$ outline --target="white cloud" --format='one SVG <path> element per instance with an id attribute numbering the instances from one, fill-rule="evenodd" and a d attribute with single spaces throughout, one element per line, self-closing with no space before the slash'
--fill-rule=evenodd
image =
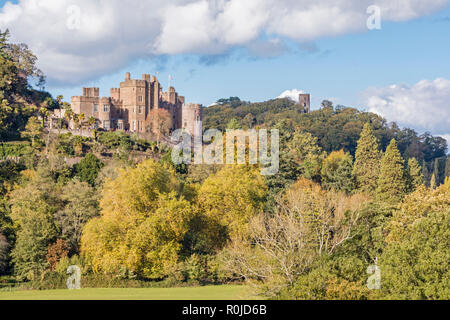
<path id="1" fill-rule="evenodd" d="M 444 7 L 449 0 L 323 0 L 319 2 L 315 0 L 154 0 L 107 0 L 19 0 L 17 4 L 8 3 L 0 10 L 0 29 L 10 28 L 14 40 L 27 43 L 39 57 L 40 65 L 51 81 L 76 84 L 122 68 L 132 59 L 169 54 L 191 53 L 204 55 L 221 54 L 234 47 L 245 47 L 256 56 L 271 56 L 283 53 L 283 44 L 280 39 L 287 38 L 303 43 L 325 36 L 333 36 L 366 31 L 367 7 L 371 5 L 381 6 L 382 19 L 386 21 L 404 21 L 431 13 Z M 80 29 L 73 30 L 66 27 L 69 16 L 67 9 L 75 3 L 81 10 Z"/>
<path id="2" fill-rule="evenodd" d="M 366 104 L 370 111 L 378 114 L 384 117 L 389 121 L 395 121 L 401 125 L 414 128 L 421 132 L 428 131 L 434 134 L 444 136 L 450 144 L 450 80 L 439 78 L 433 81 L 423 80 L 411 86 L 399 84 L 383 88 L 372 88 L 367 90 L 364 94 Z"/>
<path id="3" fill-rule="evenodd" d="M 299 100 L 299 95 L 304 93 L 304 91 L 296 89 L 291 89 L 293 90 L 287 90 L 285 91 L 279 96 L 276 98 L 288 98 L 296 102 L 300 101 Z"/>

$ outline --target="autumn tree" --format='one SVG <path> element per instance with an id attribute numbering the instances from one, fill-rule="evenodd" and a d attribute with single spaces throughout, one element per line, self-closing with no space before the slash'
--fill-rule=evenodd
<path id="1" fill-rule="evenodd" d="M 380 157 L 379 147 L 377 139 L 374 135 L 370 124 L 366 123 L 358 141 L 353 169 L 353 173 L 356 179 L 358 189 L 364 193 L 373 194 L 377 186 L 378 177 L 379 173 Z"/>
<path id="2" fill-rule="evenodd" d="M 393 139 L 387 149 L 381 162 L 380 173 L 378 181 L 378 186 L 376 190 L 377 198 L 381 201 L 386 203 L 395 204 L 401 201 L 406 192 L 406 185 L 404 167 L 404 161 L 397 147 L 397 142 Z"/>
<path id="3" fill-rule="evenodd" d="M 337 191 L 341 191 L 349 193 L 354 189 L 354 179 L 352 171 L 353 169 L 353 159 L 351 155 L 341 150 L 337 152 L 333 152 L 324 160 L 322 164 L 321 175 L 322 185 L 325 189 Z"/>
<path id="4" fill-rule="evenodd" d="M 271 297 L 278 295 L 285 288 L 293 285 L 299 276 L 309 271 L 316 259 L 333 254 L 336 250 L 352 237 L 352 231 L 358 219 L 358 211 L 365 203 L 366 197 L 359 195 L 350 197 L 340 194 L 323 190 L 318 184 L 301 178 L 297 183 L 288 190 L 284 196 L 279 199 L 276 213 L 260 214 L 253 218 L 249 226 L 249 237 L 245 239 L 238 239 L 230 243 L 224 252 L 223 262 L 226 268 L 238 276 L 250 280 L 257 281 L 259 293 Z"/>
<path id="5" fill-rule="evenodd" d="M 262 211 L 267 193 L 267 187 L 262 177 L 256 168 L 246 166 L 234 165 L 229 165 L 205 180 L 198 192 L 198 203 L 201 211 L 210 219 L 217 222 L 228 229 L 228 233 L 231 238 L 243 236 L 246 234 L 248 224 L 252 218 Z M 223 243 L 217 246 L 223 246 Z"/>
<path id="6" fill-rule="evenodd" d="M 182 242 L 194 213 L 190 203 L 179 196 L 180 186 L 172 169 L 148 159 L 133 169 L 122 170 L 117 179 L 105 182 L 102 198 L 100 202 L 101 216 L 90 220 L 84 228 L 81 243 L 81 252 L 95 272 L 102 272 L 126 275 L 136 275 L 146 278 L 159 279 L 171 273 L 181 258 Z"/>
<path id="7" fill-rule="evenodd" d="M 88 183 L 77 180 L 74 180 L 67 183 L 62 190 L 61 195 L 61 199 L 64 203 L 63 207 L 55 213 L 55 219 L 61 231 L 61 235 L 65 241 L 68 248 L 72 253 L 78 252 L 83 228 L 87 222 L 99 214 L 98 199 L 96 192 Z"/>
<path id="8" fill-rule="evenodd" d="M 49 245 L 46 256 L 46 260 L 51 270 L 55 270 L 56 267 L 59 262 L 62 258 L 67 257 L 69 252 L 66 244 L 64 240 L 60 239 L 59 239 L 54 243 L 50 245 Z"/>

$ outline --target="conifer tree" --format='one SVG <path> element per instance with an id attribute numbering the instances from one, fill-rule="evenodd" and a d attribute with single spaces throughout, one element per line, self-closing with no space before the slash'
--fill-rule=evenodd
<path id="1" fill-rule="evenodd" d="M 353 170 L 353 174 L 356 178 L 357 188 L 362 192 L 371 194 L 375 191 L 379 173 L 380 158 L 379 145 L 377 139 L 374 135 L 370 124 L 366 123 L 362 131 L 360 138 L 358 142 Z"/>
<path id="2" fill-rule="evenodd" d="M 445 169 L 445 176 L 446 178 L 450 177 L 450 157 L 447 157 Z"/>
<path id="3" fill-rule="evenodd" d="M 436 181 L 436 177 L 434 173 L 433 172 L 430 183 L 430 187 L 432 190 L 436 189 L 437 185 Z"/>
<path id="4" fill-rule="evenodd" d="M 404 169 L 404 161 L 398 149 L 396 141 L 393 139 L 387 149 L 381 162 L 380 175 L 378 181 L 378 186 L 376 190 L 377 199 L 383 202 L 391 204 L 395 204 L 401 201 L 405 194 L 406 190 L 406 185 Z"/>
<path id="5" fill-rule="evenodd" d="M 424 178 L 422 174 L 422 169 L 419 163 L 416 159 L 417 158 L 410 158 L 408 161 L 407 182 L 407 186 L 408 192 L 412 192 L 416 190 L 419 186 L 424 184 Z"/>

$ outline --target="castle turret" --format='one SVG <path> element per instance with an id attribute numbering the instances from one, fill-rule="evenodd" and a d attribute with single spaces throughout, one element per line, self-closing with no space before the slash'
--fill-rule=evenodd
<path id="1" fill-rule="evenodd" d="M 198 134 L 198 132 L 195 132 L 196 126 L 196 122 L 201 122 L 202 120 L 202 114 L 203 106 L 200 104 L 187 103 L 189 104 L 184 104 L 182 107 L 182 128 L 184 129 L 192 135 L 195 133 Z"/>

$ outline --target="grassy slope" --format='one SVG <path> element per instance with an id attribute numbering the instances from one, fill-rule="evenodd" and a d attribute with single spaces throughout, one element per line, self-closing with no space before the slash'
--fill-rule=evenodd
<path id="1" fill-rule="evenodd" d="M 122 289 L 93 289 L 71 290 L 31 291 L 22 291 L 0 292 L 0 300 L 230 300 L 251 299 L 250 295 L 244 286 L 238 286 L 225 285 L 221 286 L 192 287 L 182 288 L 156 288 Z"/>

